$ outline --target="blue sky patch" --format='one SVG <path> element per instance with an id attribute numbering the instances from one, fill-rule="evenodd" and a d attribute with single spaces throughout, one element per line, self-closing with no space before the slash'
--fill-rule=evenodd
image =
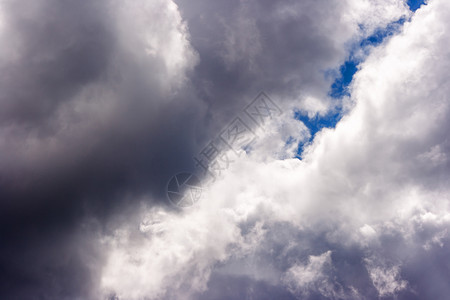
<path id="1" fill-rule="evenodd" d="M 424 0 L 408 0 L 407 3 L 411 11 L 415 12 L 418 8 L 420 8 L 421 5 L 426 4 L 425 2 L 427 2 Z"/>
<path id="2" fill-rule="evenodd" d="M 310 131 L 310 138 L 305 142 L 299 143 L 298 149 L 296 157 L 300 158 L 305 146 L 309 144 L 314 138 L 317 132 L 318 132 L 324 128 L 334 128 L 339 121 L 342 117 L 342 109 L 336 109 L 338 110 L 330 111 L 328 114 L 321 116 L 317 114 L 317 115 L 311 118 L 308 117 L 307 113 L 300 111 L 296 111 L 294 114 L 295 119 L 302 121 L 308 128 Z"/>
<path id="3" fill-rule="evenodd" d="M 347 60 L 340 68 L 340 77 L 335 80 L 331 87 L 330 96 L 337 99 L 341 98 L 346 95 L 348 95 L 348 91 L 347 88 L 353 78 L 353 75 L 356 73 L 359 62 L 355 60 Z"/>

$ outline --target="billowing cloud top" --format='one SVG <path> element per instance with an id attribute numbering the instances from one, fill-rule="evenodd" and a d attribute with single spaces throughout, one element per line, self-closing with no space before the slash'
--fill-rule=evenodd
<path id="1" fill-rule="evenodd" d="M 382 0 L 284 1 L 126 0 L 76 1 L 37 0 L 31 2 L 0 0 L 0 173 L 0 298 L 5 299 L 332 299 L 446 299 L 450 293 L 450 137 L 450 74 L 450 2 L 443 0 L 431 0 L 412 12 L 418 1 Z M 226 163 L 212 182 L 201 176 L 194 205 L 181 210 L 166 193 L 173 175 L 182 172 L 173 182 L 202 165 L 193 158 L 205 154 L 205 145 L 212 145 L 245 123 L 254 141 L 236 153 L 235 149 L 221 148 L 219 160 Z M 261 125 L 249 111 L 248 105 L 261 90 L 274 114 Z M 314 130 L 298 118 L 299 113 L 311 120 L 335 118 L 336 126 Z M 355 74 L 346 75 L 342 66 L 350 62 L 357 65 Z M 350 82 L 338 96 L 331 91 L 341 82 Z"/>

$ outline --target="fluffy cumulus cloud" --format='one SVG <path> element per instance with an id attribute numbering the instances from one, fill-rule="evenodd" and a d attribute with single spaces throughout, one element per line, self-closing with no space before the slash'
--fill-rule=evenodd
<path id="1" fill-rule="evenodd" d="M 447 29 L 450 16 L 450 4 L 444 0 L 431 0 L 413 13 L 404 1 L 264 1 L 107 0 L 92 2 L 39 0 L 32 3 L 0 0 L 0 39 L 5 46 L 0 49 L 0 216 L 2 243 L 0 247 L 0 295 L 9 299 L 346 299 L 445 299 L 449 293 L 450 160 L 449 117 L 450 76 L 450 34 Z M 242 110 L 261 89 L 267 92 L 283 113 L 267 119 L 263 127 L 252 127 L 257 139 L 238 156 L 232 149 L 220 153 L 233 159 L 213 182 L 204 182 L 200 201 L 184 210 L 171 205 L 165 194 L 166 183 L 175 172 L 196 168 L 192 158 L 236 116 L 250 122 Z M 360 49 L 362 40 L 394 23 L 400 28 L 382 42 L 360 52 L 361 62 L 344 98 L 330 97 L 331 84 L 339 77 L 340 66 Z M 300 110 L 313 117 L 344 107 L 342 118 L 334 128 L 325 128 L 314 134 L 294 113 Z M 304 145 L 300 160 L 297 153 L 299 143 Z"/>

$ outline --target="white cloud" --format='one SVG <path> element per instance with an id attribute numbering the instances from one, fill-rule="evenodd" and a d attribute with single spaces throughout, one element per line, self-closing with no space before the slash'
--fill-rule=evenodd
<path id="1" fill-rule="evenodd" d="M 400 278 L 400 267 L 396 265 L 388 267 L 371 257 L 365 260 L 367 269 L 369 273 L 371 280 L 378 292 L 380 297 L 393 296 L 397 293 L 407 288 L 408 283 Z"/>
<path id="2" fill-rule="evenodd" d="M 212 215 L 205 211 L 193 210 L 189 213 L 178 215 L 169 214 L 158 209 L 151 209 L 145 215 L 139 231 L 132 227 L 117 231 L 113 236 L 104 241 L 106 249 L 111 249 L 107 265 L 103 272 L 102 287 L 108 292 L 113 289 L 120 299 L 140 299 L 145 296 L 151 298 L 159 298 L 166 293 L 168 289 L 182 289 L 185 284 L 188 290 L 198 291 L 205 289 L 212 266 L 228 257 L 227 247 L 232 243 L 239 241 L 239 231 L 232 220 L 228 220 L 226 215 L 220 214 Z"/>
<path id="3" fill-rule="evenodd" d="M 295 264 L 286 272 L 282 280 L 293 294 L 297 295 L 301 298 L 307 296 L 312 292 L 318 292 L 323 296 L 329 299 L 340 299 L 344 297 L 342 287 L 330 280 L 330 269 L 332 268 L 331 251 L 329 251 L 317 256 L 310 256 L 306 264 Z"/>
<path id="4" fill-rule="evenodd" d="M 353 0 L 348 1 L 350 8 L 344 16 L 344 18 L 348 18 L 351 22 L 355 22 L 363 27 L 363 32 L 368 35 L 372 34 L 376 29 L 385 27 L 390 23 L 410 14 L 404 1 L 388 0 L 377 1 L 375 0 L 365 0 L 361 1 Z"/>
<path id="5" fill-rule="evenodd" d="M 196 54 L 190 46 L 187 27 L 186 23 L 182 19 L 180 13 L 176 4 L 172 1 L 152 1 L 142 0 L 130 2 L 121 0 L 115 0 L 112 5 L 114 14 L 113 16 L 117 21 L 115 24 L 122 47 L 127 55 L 136 59 L 160 61 L 162 61 L 164 68 L 159 69 L 159 78 L 150 78 L 153 80 L 158 80 L 160 85 L 170 87 L 186 79 L 186 71 L 191 69 L 196 64 L 197 60 Z"/>

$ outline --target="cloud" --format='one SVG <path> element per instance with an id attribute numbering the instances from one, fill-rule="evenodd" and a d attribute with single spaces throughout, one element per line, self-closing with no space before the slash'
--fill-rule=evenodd
<path id="1" fill-rule="evenodd" d="M 397 35 L 373 50 L 356 75 L 351 87 L 352 110 L 338 124 L 335 129 L 325 129 L 318 133 L 302 161 L 295 159 L 280 159 L 279 153 L 274 153 L 263 135 L 259 146 L 234 163 L 222 178 L 205 191 L 204 199 L 192 210 L 170 214 L 172 219 L 184 220 L 185 235 L 194 241 L 195 247 L 189 248 L 199 255 L 171 264 L 172 269 L 203 267 L 203 275 L 172 277 L 160 268 L 147 270 L 148 277 L 154 272 L 170 281 L 174 288 L 164 296 L 172 300 L 183 294 L 188 299 L 210 295 L 216 300 L 227 294 L 225 285 L 216 284 L 221 278 L 228 282 L 240 275 L 248 281 L 246 287 L 238 286 L 242 300 L 255 285 L 278 294 L 281 277 L 294 295 L 314 299 L 319 297 L 349 299 L 353 297 L 372 299 L 389 296 L 401 299 L 418 299 L 445 295 L 449 290 L 442 284 L 448 265 L 435 269 L 435 261 L 429 264 L 422 262 L 432 248 L 442 259 L 448 246 L 444 222 L 423 231 L 422 220 L 444 220 L 448 214 L 448 162 L 445 158 L 448 151 L 448 76 L 446 72 L 448 61 L 448 35 L 445 29 L 449 5 L 443 1 L 434 1 L 419 10 Z M 173 238 L 178 230 L 173 229 L 163 239 L 171 243 L 165 248 L 168 253 L 187 244 Z M 246 238 L 257 224 L 264 229 L 248 254 Z M 259 277 L 238 263 L 250 257 L 266 268 L 258 269 Z M 434 275 L 435 283 L 421 281 L 418 270 Z M 118 282 L 120 277 L 116 277 L 116 288 L 125 299 L 129 289 Z M 204 239 L 202 228 L 208 228 L 214 237 Z M 267 134 L 280 128 L 280 123 L 273 122 Z M 214 293 L 207 288 L 211 285 L 220 290 Z M 203 285 L 198 285 L 198 277 L 203 279 Z M 123 245 L 125 252 L 134 249 Z M 195 222 L 199 228 L 189 227 Z M 134 285 L 138 290 L 145 287 Z"/>
<path id="2" fill-rule="evenodd" d="M 330 86 L 335 79 L 338 68 L 347 58 L 350 48 L 363 37 L 369 35 L 375 30 L 408 15 L 409 11 L 403 1 L 276 1 L 233 1 L 227 4 L 200 0 L 191 1 L 179 0 L 178 4 L 188 23 L 192 44 L 201 57 L 193 81 L 200 95 L 209 105 L 211 114 L 219 128 L 224 125 L 220 119 L 241 108 L 243 100 L 254 96 L 260 89 L 277 96 L 280 105 L 289 109 L 294 106 L 313 112 L 334 107 L 335 103 L 327 97 Z M 306 99 L 316 98 L 315 103 Z"/>
<path id="3" fill-rule="evenodd" d="M 331 258 L 331 251 L 328 251 L 318 256 L 310 256 L 307 265 L 296 264 L 289 268 L 284 277 L 283 280 L 292 294 L 296 294 L 300 297 L 308 297 L 312 291 L 318 292 L 328 299 L 336 299 L 343 298 L 342 288 L 337 284 L 335 284 L 329 279 L 327 274 L 331 273 L 329 269 L 332 265 Z"/>
<path id="4" fill-rule="evenodd" d="M 174 3 L 163 1 L 98 1 L 94 3 L 43 1 L 20 3 L 13 1 L 1 1 L 2 21 L 0 63 L 0 212 L 2 268 L 2 298 L 29 298 L 38 295 L 46 299 L 72 299 L 78 297 L 89 298 L 97 285 L 102 256 L 98 251 L 98 235 L 107 219 L 117 211 L 123 212 L 135 205 L 133 201 L 143 194 L 162 194 L 166 179 L 179 167 L 192 164 L 190 150 L 195 142 L 194 129 L 202 113 L 202 108 L 186 86 L 187 77 L 199 58 L 189 43 L 187 29 Z M 158 202 L 160 197 L 152 197 L 153 201 Z"/>
<path id="5" fill-rule="evenodd" d="M 399 274 L 400 268 L 399 266 L 385 267 L 382 263 L 378 262 L 374 262 L 374 258 L 367 258 L 366 261 L 368 271 L 371 279 L 373 283 L 377 290 L 380 297 L 395 296 L 398 292 L 407 288 L 407 282 L 399 278 L 400 276 Z"/>
<path id="6" fill-rule="evenodd" d="M 82 299 L 324 299 L 374 299 L 387 296 L 402 299 L 438 298 L 448 294 L 448 210 L 449 150 L 448 127 L 449 62 L 447 23 L 449 6 L 444 0 L 434 0 L 411 15 L 404 1 L 233 1 L 229 2 L 141 0 L 130 2 L 116 0 L 87 3 L 39 0 L 29 4 L 0 0 L 0 40 L 7 46 L 0 49 L 0 208 L 1 256 L 0 295 L 5 298 Z M 166 181 L 176 172 L 194 167 L 192 155 L 217 134 L 259 90 L 266 90 L 285 113 L 257 131 L 257 142 L 231 164 L 218 180 L 207 187 L 198 205 L 182 211 L 169 206 L 163 194 Z M 340 102 L 327 95 L 341 65 L 361 39 L 401 18 L 410 17 L 398 34 L 371 50 L 350 85 L 349 111 L 334 129 L 323 129 L 305 150 L 303 160 L 293 159 L 297 144 L 310 138 L 306 127 L 292 116 L 294 107 L 312 115 L 333 109 Z"/>

